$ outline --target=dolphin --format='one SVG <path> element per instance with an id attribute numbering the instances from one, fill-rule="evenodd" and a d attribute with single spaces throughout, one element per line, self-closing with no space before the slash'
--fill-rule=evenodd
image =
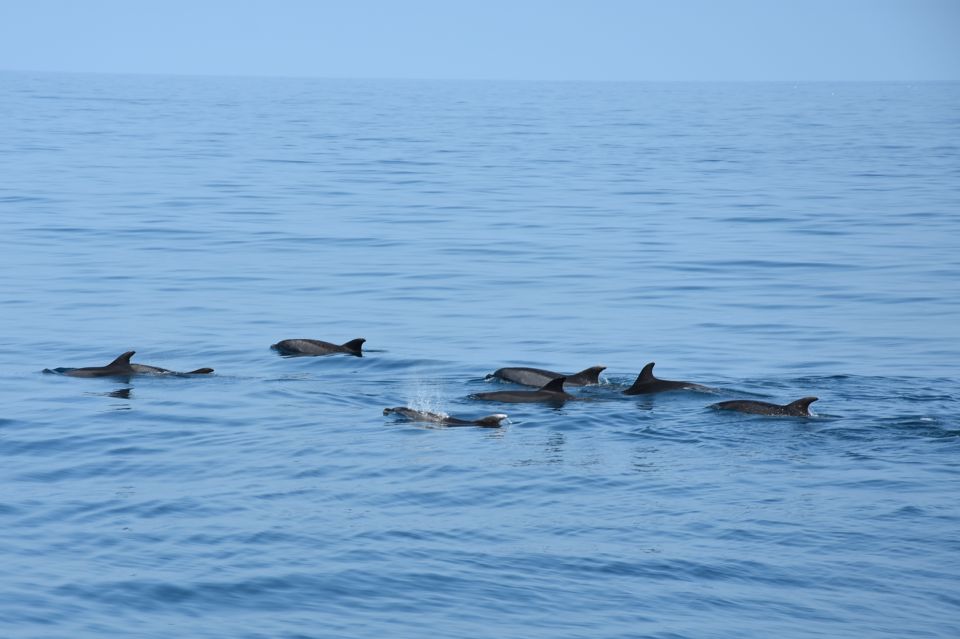
<path id="1" fill-rule="evenodd" d="M 807 417 L 812 416 L 808 409 L 811 403 L 819 399 L 816 397 L 804 397 L 788 404 L 782 405 L 759 401 L 747 400 L 734 400 L 721 402 L 711 405 L 711 408 L 722 410 L 732 410 L 747 413 L 766 415 L 787 416 L 800 416 Z"/>
<path id="2" fill-rule="evenodd" d="M 576 399 L 573 395 L 566 393 L 563 389 L 565 377 L 559 377 L 550 381 L 536 391 L 511 390 L 479 393 L 468 396 L 470 399 L 505 402 L 510 403 L 522 403 L 543 402 L 562 403 L 566 401 Z"/>
<path id="3" fill-rule="evenodd" d="M 179 376 L 203 374 L 208 374 L 214 372 L 214 369 L 206 367 L 187 372 L 179 372 L 159 367 L 143 364 L 131 363 L 132 369 L 138 374 L 144 374 L 167 375 Z"/>
<path id="4" fill-rule="evenodd" d="M 362 357 L 361 347 L 366 340 L 362 338 L 358 338 L 339 345 L 315 339 L 286 339 L 270 346 L 283 355 L 315 355 L 320 356 L 341 353 Z"/>
<path id="5" fill-rule="evenodd" d="M 644 367 L 631 387 L 621 392 L 626 395 L 631 395 L 648 394 L 676 390 L 686 390 L 709 391 L 709 388 L 692 382 L 664 380 L 657 378 L 653 375 L 654 362 L 650 362 Z"/>
<path id="6" fill-rule="evenodd" d="M 470 420 L 424 411 L 417 410 L 406 407 L 383 408 L 383 415 L 395 414 L 412 421 L 430 422 L 450 426 L 469 426 L 473 425 L 488 428 L 501 428 L 500 422 L 507 418 L 507 414 L 492 414 L 478 419 Z"/>
<path id="7" fill-rule="evenodd" d="M 98 377 L 123 376 L 127 377 L 136 374 L 130 363 L 130 358 L 134 355 L 135 351 L 129 351 L 122 354 L 108 364 L 100 367 L 66 368 L 54 369 L 54 372 L 58 372 L 68 376 L 89 378 Z"/>
<path id="8" fill-rule="evenodd" d="M 577 373 L 568 375 L 538 368 L 516 367 L 501 368 L 486 377 L 487 379 L 496 378 L 515 383 L 540 388 L 548 382 L 559 377 L 565 377 L 565 386 L 583 386 L 599 384 L 599 375 L 607 367 L 601 366 L 592 366 Z"/>

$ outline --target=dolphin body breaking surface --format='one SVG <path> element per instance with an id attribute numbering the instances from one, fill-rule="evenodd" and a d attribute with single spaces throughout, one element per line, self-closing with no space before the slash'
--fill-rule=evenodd
<path id="1" fill-rule="evenodd" d="M 67 368 L 47 369 L 47 372 L 59 373 L 67 376 L 78 377 L 107 377 L 111 376 L 126 377 L 143 374 L 184 376 L 182 375 L 208 374 L 215 370 L 211 368 L 201 368 L 187 372 L 178 372 L 163 368 L 144 364 L 139 364 L 130 362 L 131 357 L 135 354 L 135 351 L 129 351 L 122 354 L 109 364 L 100 367 Z"/>
<path id="2" fill-rule="evenodd" d="M 137 374 L 130 362 L 130 358 L 134 355 L 135 351 L 129 351 L 122 354 L 105 366 L 95 367 L 71 368 L 62 368 L 54 369 L 50 372 L 60 373 L 67 376 L 88 378 L 117 376 L 115 377 L 127 377 Z"/>
<path id="3" fill-rule="evenodd" d="M 383 415 L 393 414 L 401 416 L 411 421 L 427 422 L 441 424 L 447 426 L 478 426 L 486 428 L 500 428 L 503 420 L 507 418 L 507 414 L 493 414 L 477 419 L 471 420 L 425 411 L 421 411 L 406 407 L 384 408 Z"/>
<path id="4" fill-rule="evenodd" d="M 560 377 L 550 381 L 542 387 L 534 391 L 527 391 L 517 390 L 488 392 L 472 394 L 468 398 L 477 400 L 505 402 L 510 403 L 530 403 L 539 402 L 560 403 L 577 398 L 562 389 L 566 378 Z"/>
<path id="5" fill-rule="evenodd" d="M 143 364 L 131 363 L 132 369 L 138 374 L 170 375 L 175 376 L 179 376 L 203 374 L 209 374 L 214 372 L 214 368 L 205 367 L 186 372 L 182 372 L 174 371 L 160 367 Z"/>
<path id="6" fill-rule="evenodd" d="M 270 346 L 283 355 L 305 355 L 322 356 L 342 353 L 362 357 L 362 346 L 366 339 L 358 338 L 340 345 L 313 339 L 286 339 Z"/>
<path id="7" fill-rule="evenodd" d="M 523 367 L 512 367 L 500 368 L 486 378 L 496 378 L 515 383 L 540 388 L 555 378 L 565 377 L 565 386 L 583 386 L 599 384 L 599 375 L 607 367 L 601 366 L 593 366 L 576 373 L 569 375 L 543 369 Z"/>
<path id="8" fill-rule="evenodd" d="M 708 387 L 695 383 L 684 381 L 665 380 L 657 378 L 653 375 L 654 362 L 650 362 L 644 367 L 631 387 L 621 392 L 626 395 L 652 394 L 666 391 L 683 390 L 710 391 Z"/>
<path id="9" fill-rule="evenodd" d="M 711 408 L 722 410 L 731 410 L 746 413 L 776 416 L 792 416 L 807 417 L 811 416 L 809 409 L 810 404 L 819 399 L 815 397 L 804 397 L 788 404 L 780 405 L 766 402 L 749 400 L 734 400 L 721 402 L 711 405 Z"/>

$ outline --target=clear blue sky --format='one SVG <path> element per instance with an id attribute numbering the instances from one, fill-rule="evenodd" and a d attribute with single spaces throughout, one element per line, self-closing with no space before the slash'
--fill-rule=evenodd
<path id="1" fill-rule="evenodd" d="M 960 0 L 319 0 L 0 0 L 0 70 L 19 70 L 338 77 L 590 80 L 960 80 Z"/>

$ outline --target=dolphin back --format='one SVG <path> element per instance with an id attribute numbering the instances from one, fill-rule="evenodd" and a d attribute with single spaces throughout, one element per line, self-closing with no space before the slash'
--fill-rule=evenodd
<path id="1" fill-rule="evenodd" d="M 446 415 L 417 410 L 407 407 L 383 408 L 383 415 L 396 414 L 409 420 L 442 424 L 448 426 L 478 426 L 488 428 L 500 428 L 500 422 L 508 417 L 504 414 L 493 414 L 475 420 L 463 419 Z"/>
<path id="2" fill-rule="evenodd" d="M 345 353 L 362 358 L 361 346 L 366 340 L 362 338 L 352 340 L 340 345 L 321 340 L 302 338 L 297 339 L 284 339 L 270 346 L 282 355 L 329 355 L 337 353 Z"/>
<path id="3" fill-rule="evenodd" d="M 105 366 L 99 367 L 87 367 L 64 370 L 63 374 L 74 377 L 100 377 L 115 376 L 132 375 L 136 372 L 130 363 L 130 359 L 135 353 L 135 351 L 129 351 L 122 354 Z"/>
<path id="4" fill-rule="evenodd" d="M 711 405 L 712 408 L 723 410 L 731 410 L 746 413 L 776 416 L 802 416 L 807 417 L 811 416 L 808 409 L 810 404 L 818 399 L 814 397 L 805 397 L 785 405 L 781 405 L 762 401 L 748 400 L 732 400 L 721 402 Z"/>
<path id="5" fill-rule="evenodd" d="M 599 375 L 607 367 L 601 366 L 592 366 L 572 375 L 566 376 L 564 374 L 544 369 L 525 367 L 509 367 L 501 368 L 486 377 L 487 379 L 496 378 L 515 383 L 540 388 L 550 381 L 559 377 L 566 377 L 566 386 L 583 386 L 599 384 Z"/>

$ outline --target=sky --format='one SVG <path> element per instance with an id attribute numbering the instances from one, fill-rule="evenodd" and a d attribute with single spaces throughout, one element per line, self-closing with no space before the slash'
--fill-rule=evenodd
<path id="1" fill-rule="evenodd" d="M 0 0 L 0 70 L 363 78 L 649 81 L 960 80 L 960 0 L 284 0 Z"/>

